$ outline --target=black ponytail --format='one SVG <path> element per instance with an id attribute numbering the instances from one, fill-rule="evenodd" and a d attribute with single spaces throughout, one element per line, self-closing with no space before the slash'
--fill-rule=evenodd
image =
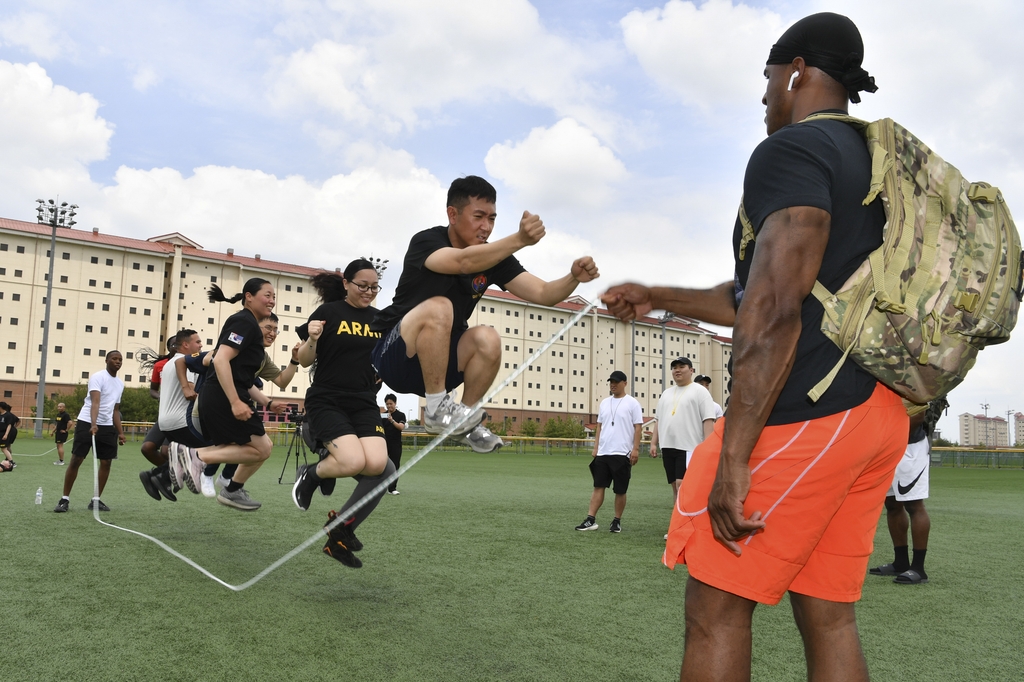
<path id="1" fill-rule="evenodd" d="M 320 298 L 323 303 L 331 303 L 337 301 L 344 300 L 347 294 L 344 284 L 343 276 L 334 272 L 329 272 L 323 271 L 309 278 L 310 284 L 318 293 Z"/>
<path id="2" fill-rule="evenodd" d="M 269 284 L 269 281 L 261 278 L 254 277 L 247 280 L 241 292 L 228 299 L 221 288 L 217 284 L 212 284 L 208 290 L 208 300 L 212 303 L 222 302 L 235 303 L 244 299 L 246 293 L 256 296 L 264 284 Z"/>

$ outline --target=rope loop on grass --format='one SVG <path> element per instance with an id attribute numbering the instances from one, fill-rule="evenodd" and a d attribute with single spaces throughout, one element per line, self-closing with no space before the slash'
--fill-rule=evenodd
<path id="1" fill-rule="evenodd" d="M 503 390 L 539 358 L 570 328 L 597 306 L 597 301 L 590 303 L 574 314 L 561 329 L 557 331 L 504 380 L 479 400 L 468 414 L 453 423 L 398 469 L 345 511 L 339 514 L 323 529 L 328 532 L 351 518 L 375 496 L 382 493 L 393 483 L 454 433 L 477 410 L 485 406 L 492 398 Z M 93 514 L 96 521 L 100 524 L 150 540 L 164 550 L 184 562 L 215 582 L 235 592 L 240 592 L 254 585 L 278 568 L 312 545 L 322 540 L 324 531 L 317 532 L 248 580 L 238 585 L 228 583 L 194 561 L 180 553 L 158 539 L 144 533 L 112 524 L 102 520 L 99 514 L 99 494 L 98 461 L 96 455 L 96 436 L 92 434 L 94 491 L 93 502 Z"/>

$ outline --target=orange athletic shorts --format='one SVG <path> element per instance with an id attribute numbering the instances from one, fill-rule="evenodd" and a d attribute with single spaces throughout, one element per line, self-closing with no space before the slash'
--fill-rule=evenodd
<path id="1" fill-rule="evenodd" d="M 663 561 L 670 568 L 685 563 L 692 577 L 714 587 L 760 603 L 777 604 L 787 590 L 830 601 L 851 602 L 859 600 L 880 513 L 895 470 L 907 446 L 909 423 L 901 398 L 880 382 L 867 402 L 844 412 L 805 422 L 765 427 L 750 457 L 751 487 L 744 504 L 745 517 L 759 510 L 766 524 L 764 530 L 738 541 L 743 553 L 738 557 L 714 539 L 706 506 L 718 465 L 725 419 L 718 420 L 713 433 L 695 450 L 676 501 Z"/>

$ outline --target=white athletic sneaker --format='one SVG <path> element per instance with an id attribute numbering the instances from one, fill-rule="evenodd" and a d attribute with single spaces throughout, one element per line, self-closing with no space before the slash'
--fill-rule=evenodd
<path id="1" fill-rule="evenodd" d="M 200 494 L 201 490 L 200 483 L 205 467 L 205 463 L 199 458 L 197 449 L 178 444 L 177 449 L 177 458 L 185 486 L 194 494 Z"/>
<path id="2" fill-rule="evenodd" d="M 178 448 L 185 447 L 171 441 L 168 446 L 168 472 L 174 493 L 185 487 L 183 472 L 179 459 Z"/>
<path id="3" fill-rule="evenodd" d="M 219 491 L 215 487 L 215 482 L 213 476 L 208 476 L 204 474 L 201 475 L 201 491 L 204 496 L 208 498 L 212 498 L 216 497 Z"/>
<path id="4" fill-rule="evenodd" d="M 478 453 L 488 453 L 495 452 L 503 446 L 503 440 L 481 424 L 460 439 Z"/>
<path id="5" fill-rule="evenodd" d="M 222 475 L 219 475 L 214 484 L 216 492 L 218 492 L 229 485 L 230 480 Z"/>
<path id="6" fill-rule="evenodd" d="M 424 429 L 431 434 L 440 434 L 453 424 L 460 424 L 453 432 L 450 436 L 457 437 L 462 436 L 470 432 L 485 418 L 486 414 L 482 409 L 474 411 L 470 407 L 455 403 L 450 394 L 446 394 L 435 413 L 424 413 Z"/>

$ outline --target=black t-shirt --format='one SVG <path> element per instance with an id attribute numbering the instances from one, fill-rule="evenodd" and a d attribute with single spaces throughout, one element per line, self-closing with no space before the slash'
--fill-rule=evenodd
<path id="1" fill-rule="evenodd" d="M 857 130 L 842 122 L 825 120 L 786 126 L 770 136 L 757 147 L 749 160 L 744 179 L 743 203 L 756 235 L 767 217 L 775 211 L 794 206 L 811 206 L 827 211 L 831 216 L 830 234 L 817 279 L 830 291 L 836 291 L 881 243 L 885 214 L 880 198 L 867 206 L 861 205 L 870 185 L 871 161 L 863 138 Z M 842 356 L 840 349 L 820 331 L 823 307 L 812 294 L 802 304 L 801 318 L 802 326 L 792 370 L 767 421 L 768 425 L 787 424 L 834 414 L 859 405 L 869 398 L 876 384 L 875 378 L 848 359 L 829 388 L 815 404 L 810 401 L 807 392 L 829 373 Z M 737 218 L 733 240 L 736 269 L 736 296 L 741 305 L 756 242 L 747 245 L 745 260 L 738 259 L 742 228 Z"/>
<path id="2" fill-rule="evenodd" d="M 9 411 L 0 416 L 0 438 L 2 438 L 7 430 L 8 426 L 10 427 L 10 431 L 9 436 L 16 435 L 17 431 L 16 425 L 19 419 L 10 411 Z"/>
<path id="3" fill-rule="evenodd" d="M 382 415 L 383 427 L 388 450 L 396 450 L 401 449 L 402 445 L 401 431 L 394 426 L 388 418 L 388 413 L 386 412 Z M 401 423 L 406 423 L 407 419 L 405 414 L 397 409 L 390 415 L 394 422 Z"/>
<path id="4" fill-rule="evenodd" d="M 238 352 L 237 356 L 230 361 L 233 381 L 239 398 L 246 403 L 252 402 L 247 390 L 254 385 L 254 379 L 262 364 L 265 352 L 263 334 L 253 313 L 246 309 L 242 309 L 229 317 L 222 328 L 216 347 L 223 345 L 235 348 Z M 211 385 L 220 384 L 212 365 L 206 379 Z"/>
<path id="5" fill-rule="evenodd" d="M 311 385 L 306 394 L 307 399 L 343 394 L 347 395 L 356 394 L 375 396 L 378 390 L 377 377 L 371 361 L 372 351 L 381 334 L 371 330 L 370 325 L 378 311 L 372 305 L 362 309 L 354 307 L 344 300 L 321 304 L 309 317 L 309 321 L 324 320 L 324 329 L 316 345 L 316 368 Z"/>
<path id="6" fill-rule="evenodd" d="M 55 430 L 58 432 L 66 432 L 68 429 L 68 425 L 71 418 L 69 414 L 65 411 L 59 412 L 56 417 L 56 421 Z"/>
<path id="7" fill-rule="evenodd" d="M 453 302 L 453 330 L 467 329 L 467 322 L 478 300 L 490 285 L 496 285 L 504 289 L 508 282 L 526 270 L 514 256 L 509 256 L 485 272 L 462 275 L 450 275 L 433 272 L 425 266 L 426 259 L 437 250 L 452 247 L 447 226 L 438 226 L 420 232 L 413 236 L 406 254 L 402 273 L 391 305 L 379 312 L 372 326 L 373 331 L 386 332 L 398 324 L 402 317 L 420 303 L 432 297 L 444 296 Z"/>

